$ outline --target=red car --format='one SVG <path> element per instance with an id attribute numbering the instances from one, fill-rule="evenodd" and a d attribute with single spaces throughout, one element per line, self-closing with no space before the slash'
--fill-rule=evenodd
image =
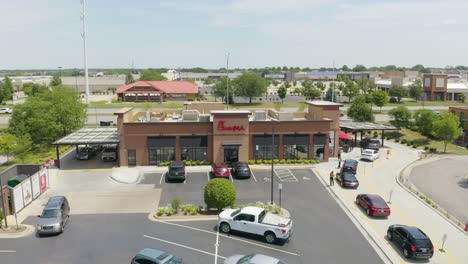
<path id="1" fill-rule="evenodd" d="M 367 215 L 372 216 L 388 217 L 390 214 L 390 209 L 389 207 L 383 198 L 378 195 L 370 194 L 359 194 L 356 198 L 356 204 L 360 206 L 365 210 Z"/>
<path id="2" fill-rule="evenodd" d="M 216 163 L 212 165 L 212 168 L 211 172 L 214 177 L 222 178 L 226 178 L 229 179 L 230 175 L 229 169 L 226 163 Z"/>

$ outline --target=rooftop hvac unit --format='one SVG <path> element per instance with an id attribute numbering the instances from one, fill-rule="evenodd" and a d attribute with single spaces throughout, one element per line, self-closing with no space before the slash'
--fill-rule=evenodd
<path id="1" fill-rule="evenodd" d="M 279 112 L 278 115 L 278 120 L 281 121 L 288 121 L 293 120 L 293 113 L 289 112 Z"/>
<path id="2" fill-rule="evenodd" d="M 210 115 L 208 114 L 200 114 L 199 119 L 200 122 L 210 122 Z"/>
<path id="3" fill-rule="evenodd" d="M 254 120 L 259 121 L 265 121 L 267 116 L 266 112 L 264 111 L 255 111 L 254 114 Z"/>
<path id="4" fill-rule="evenodd" d="M 182 113 L 182 120 L 185 121 L 197 121 L 199 120 L 199 116 L 200 114 L 198 110 L 183 110 Z"/>

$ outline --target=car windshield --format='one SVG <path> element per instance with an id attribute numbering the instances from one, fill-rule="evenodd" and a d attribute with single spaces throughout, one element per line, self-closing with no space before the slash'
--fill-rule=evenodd
<path id="1" fill-rule="evenodd" d="M 374 154 L 372 153 L 374 152 L 370 150 L 367 150 L 363 151 L 363 154 L 370 155 Z"/>
<path id="2" fill-rule="evenodd" d="M 385 201 L 380 199 L 375 199 L 377 200 L 372 200 L 372 204 L 375 206 L 383 207 L 387 207 L 387 205 Z"/>
<path id="3" fill-rule="evenodd" d="M 345 180 L 353 181 L 356 180 L 356 177 L 352 174 L 347 173 L 349 174 L 344 174 L 343 177 Z"/>
<path id="4" fill-rule="evenodd" d="M 222 173 L 226 171 L 226 168 L 217 168 L 217 172 L 218 171 Z"/>
<path id="5" fill-rule="evenodd" d="M 239 171 L 240 170 L 248 170 L 248 167 L 245 165 L 241 165 L 237 167 Z"/>
<path id="6" fill-rule="evenodd" d="M 253 255 L 247 255 L 239 259 L 240 260 L 236 263 L 239 264 L 249 264 L 250 260 L 253 258 Z"/>
<path id="7" fill-rule="evenodd" d="M 183 172 L 184 170 L 184 168 L 182 167 L 173 167 L 169 169 L 173 172 Z"/>
<path id="8" fill-rule="evenodd" d="M 41 218 L 55 218 L 60 216 L 60 210 L 54 209 L 47 209 L 49 210 L 44 210 L 41 216 Z"/>
<path id="9" fill-rule="evenodd" d="M 240 212 L 240 209 L 234 211 L 229 215 L 232 217 L 236 215 Z"/>
<path id="10" fill-rule="evenodd" d="M 166 263 L 169 264 L 183 264 L 183 260 L 180 258 L 173 256 L 175 257 L 173 257 Z"/>

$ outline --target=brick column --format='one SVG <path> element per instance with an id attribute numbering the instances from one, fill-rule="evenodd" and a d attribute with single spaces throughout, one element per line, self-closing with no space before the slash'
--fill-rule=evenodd
<path id="1" fill-rule="evenodd" d="M 279 134 L 278 137 L 279 135 L 279 140 L 278 145 L 279 143 L 278 150 L 278 159 L 283 159 L 284 157 L 284 147 L 283 138 L 283 134 Z"/>
<path id="2" fill-rule="evenodd" d="M 177 135 L 175 139 L 175 161 L 181 161 L 181 151 L 180 140 L 180 136 Z"/>
<path id="3" fill-rule="evenodd" d="M 330 154 L 329 145 L 329 133 L 324 134 L 326 135 L 326 140 L 324 148 L 324 152 L 323 159 L 324 162 L 328 162 L 328 159 L 330 155 L 328 154 Z"/>
<path id="4" fill-rule="evenodd" d="M 315 157 L 313 157 L 314 155 L 313 154 L 315 150 L 314 149 L 314 142 L 313 138 L 314 134 L 310 134 L 309 140 L 309 144 L 308 159 L 312 159 Z"/>

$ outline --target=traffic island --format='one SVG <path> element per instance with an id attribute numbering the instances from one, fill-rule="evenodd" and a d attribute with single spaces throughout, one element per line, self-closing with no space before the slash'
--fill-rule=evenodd
<path id="1" fill-rule="evenodd" d="M 16 226 L 9 226 L 8 228 L 2 227 L 4 228 L 0 228 L 0 238 L 17 238 L 26 236 L 34 232 L 34 227 L 30 225 L 20 225 Z"/>

